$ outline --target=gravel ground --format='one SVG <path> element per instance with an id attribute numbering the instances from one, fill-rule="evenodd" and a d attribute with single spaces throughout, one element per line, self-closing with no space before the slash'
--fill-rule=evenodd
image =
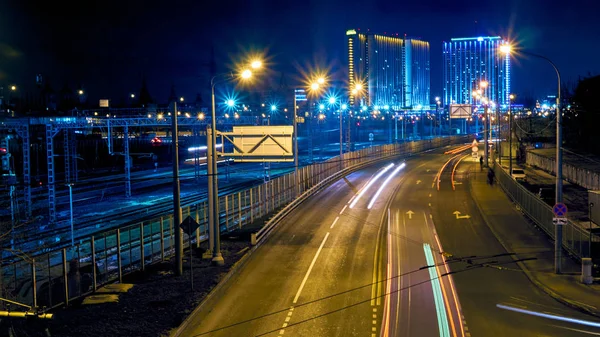
<path id="1" fill-rule="evenodd" d="M 247 252 L 249 245 L 248 240 L 222 240 L 222 253 L 226 264 L 221 267 L 210 266 L 210 260 L 201 260 L 201 254 L 207 248 L 203 247 L 194 251 L 193 265 L 194 269 L 194 292 L 190 288 L 189 252 L 185 252 L 184 275 L 180 277 L 174 277 L 171 261 L 150 266 L 146 272 L 132 275 L 125 279 L 123 283 L 131 283 L 135 285 L 128 293 L 120 294 L 118 303 L 108 303 L 92 305 L 83 305 L 79 302 L 54 312 L 54 319 L 48 321 L 15 319 L 3 321 L 0 328 L 0 336 L 5 335 L 10 325 L 14 327 L 17 336 L 48 336 L 43 332 L 47 328 L 52 336 L 68 337 L 73 336 L 81 337 L 94 336 L 167 336 L 170 329 L 177 328 L 187 316 L 219 282 L 236 262 Z"/>

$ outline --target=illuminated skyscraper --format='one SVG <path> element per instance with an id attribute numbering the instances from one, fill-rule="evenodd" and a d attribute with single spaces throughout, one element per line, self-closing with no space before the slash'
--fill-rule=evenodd
<path id="1" fill-rule="evenodd" d="M 499 47 L 507 42 L 500 37 L 476 37 L 472 38 L 454 38 L 449 42 L 443 42 L 444 91 L 443 100 L 444 105 L 455 103 L 460 104 L 468 104 L 473 103 L 472 91 L 479 89 L 478 83 L 484 80 L 489 83 L 483 95 L 493 102 L 503 105 L 508 103 L 510 91 L 510 58 L 500 52 Z"/>
<path id="2" fill-rule="evenodd" d="M 348 59 L 349 89 L 354 88 L 357 83 L 361 83 L 364 87 L 362 94 L 357 96 L 361 104 L 372 106 L 389 106 L 393 109 L 428 107 L 430 103 L 430 54 L 429 43 L 425 41 L 404 37 L 380 35 L 368 33 L 362 33 L 355 30 L 348 30 L 346 34 L 348 43 Z M 350 97 L 350 103 L 355 104 L 355 97 Z"/>

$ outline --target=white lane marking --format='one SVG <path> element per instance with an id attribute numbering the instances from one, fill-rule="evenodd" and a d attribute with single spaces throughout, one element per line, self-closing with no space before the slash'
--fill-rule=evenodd
<path id="1" fill-rule="evenodd" d="M 591 335 L 600 336 L 600 333 L 596 332 L 593 332 L 579 329 L 571 328 L 563 326 L 551 325 L 554 327 L 565 329 L 573 331 L 582 333 Z"/>
<path id="2" fill-rule="evenodd" d="M 303 280 L 297 292 L 293 301 L 294 304 L 297 303 L 299 297 L 311 272 L 322 249 L 330 234 L 329 231 L 324 238 L 313 259 L 306 274 L 305 275 Z"/>
<path id="3" fill-rule="evenodd" d="M 339 215 L 338 218 L 337 216 L 330 227 L 332 230 L 339 219 Z"/>
<path id="4" fill-rule="evenodd" d="M 349 205 L 345 205 L 342 210 L 341 210 L 339 214 L 341 215 L 346 209 L 348 206 Z"/>

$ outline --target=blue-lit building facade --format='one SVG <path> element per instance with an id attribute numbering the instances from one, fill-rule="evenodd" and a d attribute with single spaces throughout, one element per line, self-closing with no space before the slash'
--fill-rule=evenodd
<path id="1" fill-rule="evenodd" d="M 471 38 L 454 38 L 449 42 L 443 42 L 443 62 L 444 82 L 443 105 L 455 104 L 474 104 L 472 92 L 479 89 L 479 83 L 484 80 L 489 83 L 483 95 L 493 102 L 503 105 L 508 104 L 510 89 L 510 57 L 500 53 L 500 46 L 508 42 L 499 37 L 475 37 Z"/>
<path id="2" fill-rule="evenodd" d="M 363 87 L 362 94 L 350 98 L 350 103 L 371 106 L 388 106 L 395 110 L 424 108 L 430 105 L 430 50 L 428 42 L 412 38 L 364 33 L 354 30 L 348 30 L 346 33 L 348 46 L 348 64 L 349 88 L 354 88 L 357 83 L 361 83 Z"/>

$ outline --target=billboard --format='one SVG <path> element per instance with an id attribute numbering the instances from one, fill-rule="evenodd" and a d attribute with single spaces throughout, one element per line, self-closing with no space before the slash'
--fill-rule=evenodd
<path id="1" fill-rule="evenodd" d="M 469 118 L 472 116 L 472 105 L 468 104 L 450 104 L 450 114 L 451 118 L 458 118 L 462 119 Z"/>
<path id="2" fill-rule="evenodd" d="M 221 155 L 231 157 L 237 162 L 285 162 L 293 161 L 293 143 L 292 139 L 293 133 L 293 126 L 286 126 L 234 126 L 232 132 L 219 132 L 220 135 L 232 143 L 233 147 L 233 153 L 224 153 Z"/>

